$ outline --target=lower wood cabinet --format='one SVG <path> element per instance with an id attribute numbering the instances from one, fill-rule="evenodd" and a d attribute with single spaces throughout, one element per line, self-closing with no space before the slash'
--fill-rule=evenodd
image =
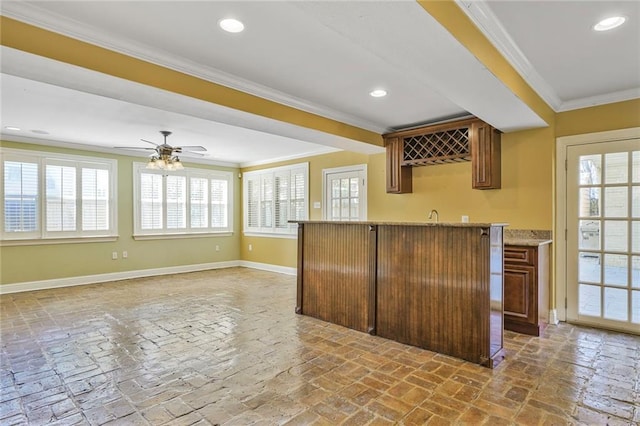
<path id="1" fill-rule="evenodd" d="M 504 252 L 504 329 L 531 335 L 539 336 L 541 329 L 546 325 L 548 313 L 549 283 L 549 243 L 537 246 L 521 246 L 505 245 Z"/>

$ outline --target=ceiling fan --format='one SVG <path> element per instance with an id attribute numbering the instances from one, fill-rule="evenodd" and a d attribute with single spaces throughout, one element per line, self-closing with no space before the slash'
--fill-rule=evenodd
<path id="1" fill-rule="evenodd" d="M 167 137 L 173 133 L 169 131 L 163 130 L 159 132 L 164 136 L 164 143 L 158 144 L 144 139 L 140 139 L 144 142 L 154 145 L 154 147 L 116 147 L 114 148 L 141 150 L 151 150 L 156 152 L 151 155 L 146 167 L 148 169 L 179 170 L 184 168 L 179 158 L 176 154 L 183 154 L 195 156 L 205 156 L 199 152 L 207 151 L 205 147 L 199 146 L 172 146 L 167 143 Z"/>

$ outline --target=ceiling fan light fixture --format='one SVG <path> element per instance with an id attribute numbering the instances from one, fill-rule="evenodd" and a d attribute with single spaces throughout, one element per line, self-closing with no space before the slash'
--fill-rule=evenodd
<path id="1" fill-rule="evenodd" d="M 244 25 L 241 21 L 231 18 L 227 18 L 219 21 L 219 25 L 224 31 L 232 33 L 238 33 L 244 31 Z"/>
<path id="2" fill-rule="evenodd" d="M 593 26 L 594 31 L 600 31 L 598 32 L 611 30 L 620 26 L 626 21 L 626 18 L 621 16 L 615 16 L 611 17 L 601 20 Z"/>

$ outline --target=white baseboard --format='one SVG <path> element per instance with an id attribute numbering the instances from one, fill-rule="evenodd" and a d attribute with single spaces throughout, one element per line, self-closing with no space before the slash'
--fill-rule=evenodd
<path id="1" fill-rule="evenodd" d="M 16 283 L 0 285 L 0 294 L 6 294 L 49 289 L 82 285 L 94 284 L 135 278 L 193 272 L 206 270 L 219 269 L 233 267 L 245 267 L 289 275 L 297 275 L 297 269 L 283 266 L 253 262 L 237 260 L 231 261 L 177 266 L 142 270 L 138 270 L 92 275 L 46 280 Z"/>
<path id="2" fill-rule="evenodd" d="M 242 266 L 240 261 L 228 261 L 224 262 L 219 262 L 178 266 L 140 270 L 127 271 L 65 278 L 46 280 L 16 283 L 0 285 L 0 294 L 5 294 L 56 288 L 100 283 L 135 278 L 182 273 Z"/>
<path id="3" fill-rule="evenodd" d="M 288 267 L 270 264 L 261 263 L 248 261 L 240 261 L 239 266 L 255 269 L 263 270 L 278 273 L 289 275 L 297 275 L 297 268 L 292 267 Z"/>

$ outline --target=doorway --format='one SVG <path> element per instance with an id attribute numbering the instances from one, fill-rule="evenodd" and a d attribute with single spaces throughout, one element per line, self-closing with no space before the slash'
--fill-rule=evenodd
<path id="1" fill-rule="evenodd" d="M 324 202 L 323 216 L 324 220 L 339 221 L 363 221 L 367 220 L 367 195 L 366 191 L 367 171 L 367 167 L 364 163 L 363 165 L 357 165 L 323 170 Z"/>
<path id="2" fill-rule="evenodd" d="M 640 334 L 640 138 L 625 138 L 617 140 L 588 141 L 566 144 L 565 181 L 565 215 L 566 237 L 565 246 L 566 320 L 570 322 Z M 558 281 L 559 288 L 563 281 Z"/>

